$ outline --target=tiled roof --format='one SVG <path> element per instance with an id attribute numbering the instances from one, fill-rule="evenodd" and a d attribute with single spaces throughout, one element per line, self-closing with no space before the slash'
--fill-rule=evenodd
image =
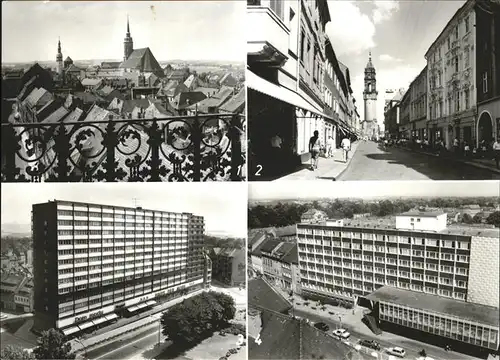
<path id="1" fill-rule="evenodd" d="M 100 103 L 104 103 L 107 101 L 94 93 L 86 92 L 75 92 L 74 95 L 75 98 L 83 101 L 84 104 Z"/>
<path id="2" fill-rule="evenodd" d="M 139 49 L 134 49 L 130 55 L 127 60 L 120 64 L 120 68 L 129 69 L 135 69 L 139 70 L 143 72 L 163 72 L 163 70 L 149 48 L 145 48 Z"/>
<path id="3" fill-rule="evenodd" d="M 190 108 L 193 104 L 197 104 L 206 99 L 206 97 L 203 93 L 199 92 L 192 92 L 188 91 L 186 92 L 182 92 L 177 95 L 174 99 L 173 106 L 178 109 Z"/>
<path id="4" fill-rule="evenodd" d="M 43 88 L 35 88 L 26 98 L 23 103 L 30 106 L 34 106 L 38 104 L 37 103 L 47 91 Z"/>
<path id="5" fill-rule="evenodd" d="M 245 88 L 242 88 L 240 91 L 227 102 L 220 107 L 220 110 L 225 111 L 231 113 L 238 113 L 244 110 L 245 102 L 246 95 Z"/>
<path id="6" fill-rule="evenodd" d="M 46 123 L 57 122 L 58 122 L 65 116 L 70 112 L 65 108 L 62 106 L 59 108 L 47 117 L 40 122 Z"/>
<path id="7" fill-rule="evenodd" d="M 283 241 L 272 239 L 268 239 L 264 241 L 261 244 L 254 252 L 256 252 L 256 254 L 258 250 L 258 255 L 261 255 L 261 252 L 265 252 L 270 253 Z"/>
<path id="8" fill-rule="evenodd" d="M 98 86 L 102 81 L 102 79 L 84 78 L 83 80 L 82 78 L 81 84 L 84 86 Z"/>
<path id="9" fill-rule="evenodd" d="M 105 85 L 105 86 L 97 91 L 98 94 L 104 97 L 108 96 L 109 94 L 115 90 L 115 89 L 108 85 Z"/>
<path id="10" fill-rule="evenodd" d="M 210 97 L 198 103 L 197 106 L 191 106 L 190 109 L 197 109 L 201 112 L 208 112 L 210 107 L 214 107 L 218 108 L 231 96 L 233 92 L 233 88 L 223 86 L 219 91 Z"/>
<path id="11" fill-rule="evenodd" d="M 286 313 L 292 308 L 292 304 L 289 302 L 282 296 L 278 293 L 263 279 L 258 278 L 256 279 L 252 279 L 248 281 L 248 305 L 256 308 L 263 309 L 267 309 L 281 313 Z"/>
<path id="12" fill-rule="evenodd" d="M 249 246 L 250 246 L 257 242 L 261 238 L 266 236 L 266 233 L 263 231 L 257 231 L 251 238 L 249 237 L 247 241 Z"/>
<path id="13" fill-rule="evenodd" d="M 121 109 L 121 114 L 130 113 L 135 109 L 133 108 L 139 107 L 145 109 L 149 107 L 150 105 L 150 100 L 148 99 L 132 99 L 128 100 L 123 100 L 123 103 Z"/>
<path id="14" fill-rule="evenodd" d="M 289 236 L 296 235 L 296 225 L 290 225 L 283 227 L 275 228 L 275 231 L 276 237 Z"/>
<path id="15" fill-rule="evenodd" d="M 82 69 L 78 67 L 73 64 L 71 64 L 71 66 L 70 64 L 66 70 L 66 72 L 81 72 L 82 70 Z"/>
<path id="16" fill-rule="evenodd" d="M 209 96 L 216 93 L 218 90 L 217 88 L 205 87 L 198 87 L 193 90 L 193 91 L 202 92 L 208 97 Z"/>

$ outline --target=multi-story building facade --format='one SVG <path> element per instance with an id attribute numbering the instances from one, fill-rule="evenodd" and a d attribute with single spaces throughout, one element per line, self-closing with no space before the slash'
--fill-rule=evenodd
<path id="1" fill-rule="evenodd" d="M 373 139 L 377 137 L 376 133 L 377 129 L 376 127 L 377 123 L 377 102 L 378 92 L 376 86 L 376 71 L 373 65 L 370 51 L 368 63 L 365 68 L 364 77 L 364 89 L 363 93 L 365 117 L 362 123 L 362 132 L 363 136 L 368 138 Z"/>
<path id="2" fill-rule="evenodd" d="M 324 38 L 325 25 L 330 19 L 327 0 L 313 2 L 302 0 L 285 1 L 263 0 L 248 0 L 247 5 L 247 22 L 251 28 L 247 42 L 247 68 L 246 81 L 248 89 L 248 100 L 249 136 L 256 163 L 265 164 L 268 157 L 271 138 L 277 135 L 283 140 L 283 147 L 288 155 L 299 161 L 307 160 L 309 156 L 308 142 L 316 129 L 324 138 L 325 130 L 325 118 L 329 118 L 324 112 L 324 96 L 323 91 L 325 51 Z M 296 165 L 291 160 L 291 167 Z"/>
<path id="3" fill-rule="evenodd" d="M 206 259 L 203 248 L 204 221 L 202 217 L 186 213 L 175 213 L 144 209 L 82 203 L 55 200 L 46 203 L 33 205 L 32 226 L 34 253 L 35 312 L 33 328 L 37 331 L 55 327 L 68 336 L 117 318 L 117 313 L 132 312 L 154 305 L 157 301 L 179 296 L 181 292 L 192 291 L 204 287 Z"/>
<path id="4" fill-rule="evenodd" d="M 476 146 L 484 139 L 488 144 L 492 139 L 498 138 L 500 131 L 500 57 L 499 53 L 500 45 L 500 4 L 496 1 L 482 1 L 475 4 L 476 21 L 475 25 L 477 49 L 480 49 L 476 53 L 476 73 L 477 95 L 477 108 L 478 120 L 476 128 L 476 137 L 477 141 Z"/>
<path id="5" fill-rule="evenodd" d="M 214 248 L 209 252 L 212 263 L 212 278 L 230 286 L 236 286 L 245 284 L 246 278 L 246 264 L 245 259 L 246 257 L 244 249 L 220 248 Z"/>
<path id="6" fill-rule="evenodd" d="M 410 130 L 410 111 L 411 95 L 411 91 L 407 90 L 404 94 L 401 100 L 400 107 L 400 119 L 398 128 L 399 130 L 399 137 L 409 139 L 411 131 Z"/>
<path id="7" fill-rule="evenodd" d="M 326 302 L 334 299 L 355 303 L 370 300 L 372 308 L 374 300 L 380 307 L 381 320 L 394 321 L 394 312 L 386 313 L 384 302 L 390 302 L 385 294 L 393 292 L 403 300 L 395 303 L 402 309 L 405 298 L 411 298 L 413 293 L 433 301 L 431 310 L 429 301 L 420 304 L 411 301 L 407 307 L 419 309 L 420 313 L 434 317 L 436 313 L 444 319 L 452 318 L 464 332 L 471 321 L 479 322 L 483 328 L 489 329 L 487 342 L 477 341 L 476 337 L 457 337 L 457 330 L 450 332 L 448 324 L 446 334 L 429 330 L 428 325 L 420 330 L 497 351 L 499 340 L 499 276 L 498 272 L 499 258 L 488 254 L 498 252 L 500 230 L 487 228 L 446 227 L 446 214 L 421 211 L 412 211 L 396 217 L 396 225 L 384 226 L 379 222 L 359 221 L 350 223 L 345 221 L 340 225 L 327 222 L 320 224 L 297 224 L 298 251 L 302 293 L 308 296 L 319 298 Z M 463 311 L 465 304 L 491 317 L 489 321 L 474 320 L 474 311 Z M 406 315 L 403 325 L 411 328 L 410 319 Z"/>
<path id="8" fill-rule="evenodd" d="M 410 97 L 410 112 L 411 134 L 411 139 L 418 139 L 423 140 L 428 138 L 427 118 L 427 66 L 425 66 L 418 76 L 413 80 L 409 87 Z"/>
<path id="9" fill-rule="evenodd" d="M 399 133 L 400 115 L 401 117 L 400 109 L 401 111 L 400 105 L 402 97 L 405 93 L 405 89 L 400 89 L 396 91 L 385 92 L 388 96 L 392 95 L 392 98 L 388 100 L 386 99 L 384 111 L 384 119 L 385 137 L 394 139 L 399 138 Z"/>
<path id="10" fill-rule="evenodd" d="M 468 0 L 455 14 L 425 54 L 428 72 L 428 118 L 431 138 L 432 142 L 441 139 L 447 148 L 451 148 L 456 137 L 462 145 L 466 142 L 470 144 L 477 142 L 475 127 L 477 114 L 476 100 L 477 86 L 475 77 L 476 71 L 476 22 L 474 7 L 475 0 Z"/>

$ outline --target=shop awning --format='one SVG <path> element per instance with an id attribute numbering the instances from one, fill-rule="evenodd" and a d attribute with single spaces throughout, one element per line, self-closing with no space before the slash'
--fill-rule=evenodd
<path id="1" fill-rule="evenodd" d="M 105 317 L 99 317 L 101 318 L 93 319 L 92 322 L 96 325 L 97 325 L 105 322 L 108 321 Z"/>
<path id="2" fill-rule="evenodd" d="M 79 330 L 82 330 L 86 329 L 93 326 L 95 325 L 91 322 L 86 322 L 82 324 L 80 324 L 77 326 L 81 329 Z"/>
<path id="3" fill-rule="evenodd" d="M 142 309 L 148 306 L 147 305 L 146 303 L 142 303 L 138 305 L 137 304 L 138 309 Z"/>
<path id="4" fill-rule="evenodd" d="M 154 300 L 150 300 L 146 302 L 147 306 L 155 305 L 157 302 Z"/>
<path id="5" fill-rule="evenodd" d="M 118 315 L 114 313 L 107 315 L 104 317 L 109 321 L 113 320 L 118 318 Z"/>
<path id="6" fill-rule="evenodd" d="M 137 306 L 133 306 L 129 308 L 126 309 L 130 312 L 133 312 L 138 310 L 140 308 Z"/>
<path id="7" fill-rule="evenodd" d="M 71 327 L 64 329 L 60 330 L 62 331 L 65 336 L 66 334 L 66 336 L 77 332 L 81 330 L 79 328 L 75 326 L 76 327 Z"/>
<path id="8" fill-rule="evenodd" d="M 245 80 L 247 87 L 254 90 L 274 98 L 293 105 L 300 108 L 314 113 L 329 119 L 333 119 L 329 116 L 325 115 L 322 111 L 317 109 L 299 94 L 287 88 L 272 83 L 260 77 L 247 69 L 245 76 Z"/>

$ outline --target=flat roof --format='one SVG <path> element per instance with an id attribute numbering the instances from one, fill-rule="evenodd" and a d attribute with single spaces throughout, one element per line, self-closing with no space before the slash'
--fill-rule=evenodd
<path id="1" fill-rule="evenodd" d="M 500 316 L 499 309 L 494 307 L 451 299 L 425 293 L 396 288 L 391 286 L 383 286 L 365 297 L 370 300 L 377 301 L 388 302 L 400 305 L 404 305 L 412 308 L 431 311 L 460 318 L 487 325 L 498 327 L 500 323 L 499 316 Z"/>
<path id="2" fill-rule="evenodd" d="M 398 216 L 407 216 L 426 217 L 436 217 L 447 213 L 443 212 L 444 211 L 424 211 L 410 210 L 410 211 L 395 215 Z"/>
<path id="3" fill-rule="evenodd" d="M 439 231 L 411 229 L 396 229 L 396 225 L 395 218 L 383 218 L 369 217 L 371 218 L 345 219 L 342 226 L 338 225 L 326 225 L 326 223 L 301 223 L 300 226 L 314 226 L 323 227 L 328 226 L 349 231 L 349 228 L 353 228 L 369 230 L 371 229 L 379 231 L 380 230 L 384 230 L 398 232 L 404 232 L 436 234 L 464 236 L 477 236 L 500 239 L 500 228 L 471 225 L 461 224 L 450 224 L 444 229 Z"/>

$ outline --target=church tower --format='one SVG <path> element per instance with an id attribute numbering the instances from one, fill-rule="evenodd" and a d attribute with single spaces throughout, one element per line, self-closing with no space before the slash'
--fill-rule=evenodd
<path id="1" fill-rule="evenodd" d="M 130 34 L 129 19 L 127 15 L 127 29 L 126 36 L 124 40 L 124 61 L 128 59 L 128 58 L 133 51 L 133 40 Z"/>
<path id="2" fill-rule="evenodd" d="M 364 74 L 364 89 L 363 93 L 364 105 L 364 109 L 365 117 L 362 123 L 363 136 L 365 136 L 371 139 L 377 138 L 378 134 L 377 117 L 376 119 L 377 113 L 376 114 L 377 106 L 377 99 L 378 93 L 376 89 L 376 71 L 372 63 L 371 54 L 371 50 L 369 54 L 369 58 Z"/>
<path id="3" fill-rule="evenodd" d="M 63 71 L 63 55 L 62 55 L 60 39 L 59 38 L 58 45 L 58 52 L 56 57 L 57 67 L 56 65 L 56 70 L 59 75 L 62 75 Z"/>

